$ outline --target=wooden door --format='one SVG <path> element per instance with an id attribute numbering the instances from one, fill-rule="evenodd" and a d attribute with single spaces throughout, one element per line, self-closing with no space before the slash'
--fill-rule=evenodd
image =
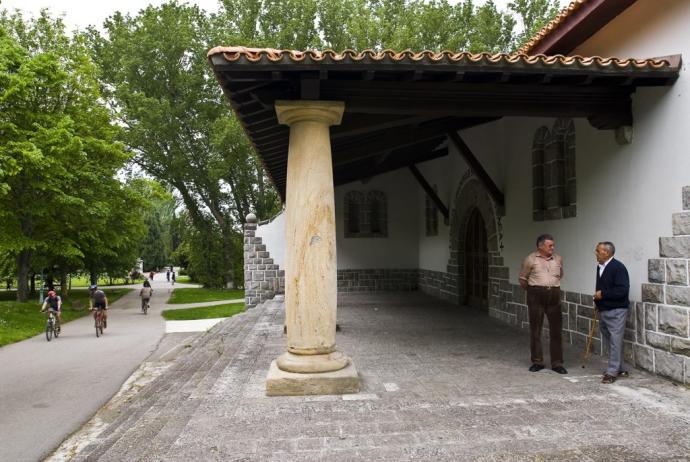
<path id="1" fill-rule="evenodd" d="M 487 236 L 485 224 L 478 209 L 476 207 L 471 213 L 469 221 L 466 229 L 465 242 L 465 302 L 467 305 L 484 308 L 488 308 L 488 259 Z"/>

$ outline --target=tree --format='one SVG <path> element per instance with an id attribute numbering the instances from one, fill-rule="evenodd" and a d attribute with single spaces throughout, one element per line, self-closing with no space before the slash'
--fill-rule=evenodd
<path id="1" fill-rule="evenodd" d="M 83 260 L 91 248 L 120 247 L 111 257 L 126 255 L 120 244 L 131 236 L 113 235 L 115 224 L 102 217 L 117 219 L 121 223 L 129 225 L 136 236 L 137 208 L 125 186 L 115 176 L 128 157 L 115 138 L 118 128 L 112 124 L 109 111 L 101 102 L 95 66 L 87 55 L 82 37 L 67 38 L 61 19 L 52 19 L 44 10 L 36 20 L 25 21 L 18 12 L 10 16 L 4 11 L 0 16 L 0 156 L 2 193 L 0 200 L 0 251 L 15 258 L 18 283 L 17 299 L 24 302 L 28 297 L 28 278 L 33 259 L 39 258 L 43 265 L 62 266 L 61 274 L 66 275 L 65 268 Z"/>
<path id="2" fill-rule="evenodd" d="M 94 58 L 100 65 L 105 92 L 125 129 L 121 138 L 133 155 L 133 161 L 156 179 L 175 189 L 180 196 L 195 230 L 211 243 L 218 232 L 224 245 L 219 247 L 221 260 L 220 278 L 206 278 L 224 284 L 232 281 L 234 264 L 233 242 L 247 213 L 259 207 L 273 210 L 277 208 L 277 195 L 263 186 L 258 162 L 243 136 L 228 140 L 226 135 L 240 130 L 222 100 L 222 95 L 207 63 L 206 54 L 212 41 L 213 31 L 211 19 L 196 7 L 171 2 L 156 8 L 150 6 L 135 17 L 116 14 L 105 22 L 106 38 L 93 28 L 90 32 L 90 42 Z"/>
<path id="3" fill-rule="evenodd" d="M 132 184 L 142 196 L 146 198 L 148 206 L 145 211 L 144 220 L 148 230 L 146 235 L 139 246 L 141 259 L 143 259 L 145 272 L 166 266 L 170 261 L 172 250 L 171 224 L 174 218 L 177 202 L 171 193 L 166 190 L 162 185 L 154 180 L 140 178 L 133 181 Z"/>
<path id="4" fill-rule="evenodd" d="M 523 25 L 523 31 L 515 37 L 516 48 L 520 48 L 524 44 L 557 15 L 560 7 L 558 0 L 514 0 L 508 4 L 508 8 L 519 16 Z"/>

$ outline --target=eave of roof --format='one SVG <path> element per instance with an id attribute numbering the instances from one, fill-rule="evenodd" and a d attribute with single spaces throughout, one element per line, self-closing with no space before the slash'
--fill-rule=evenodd
<path id="1" fill-rule="evenodd" d="M 680 55 L 651 59 L 627 59 L 608 57 L 557 56 L 455 52 L 373 51 L 303 51 L 230 47 L 217 47 L 208 52 L 209 61 L 220 84 L 254 146 L 271 180 L 284 199 L 289 129 L 278 124 L 274 108 L 275 100 L 314 99 L 345 101 L 345 112 L 342 124 L 331 129 L 335 184 L 371 176 L 448 154 L 447 149 L 439 148 L 447 133 L 507 116 L 570 117 L 586 117 L 598 129 L 614 128 L 632 123 L 631 96 L 637 86 L 670 85 L 677 79 L 681 63 Z"/>
<path id="2" fill-rule="evenodd" d="M 416 65 L 425 64 L 434 65 L 435 70 L 443 70 L 443 65 L 450 65 L 454 68 L 464 65 L 479 68 L 484 65 L 496 68 L 505 66 L 513 69 L 547 67 L 552 69 L 567 68 L 595 68 L 601 70 L 622 69 L 653 69 L 674 68 L 678 66 L 680 55 L 659 58 L 641 59 L 609 57 L 593 57 L 554 55 L 538 55 L 495 53 L 478 53 L 445 51 L 439 52 L 426 51 L 416 52 L 409 50 L 400 51 L 388 50 L 379 51 L 373 50 L 336 52 L 332 50 L 317 51 L 313 50 L 303 51 L 238 47 L 215 47 L 206 54 L 214 67 L 224 63 L 251 64 L 262 66 L 269 66 L 273 64 L 306 66 L 336 64 L 342 67 L 349 64 L 361 64 L 366 65 L 374 63 L 378 66 L 395 63 L 397 70 L 401 65 L 408 64 Z"/>
<path id="3" fill-rule="evenodd" d="M 556 17 L 540 30 L 524 45 L 518 50 L 518 54 L 569 54 L 578 46 L 594 34 L 618 15 L 638 0 L 575 0 L 562 10 Z"/>

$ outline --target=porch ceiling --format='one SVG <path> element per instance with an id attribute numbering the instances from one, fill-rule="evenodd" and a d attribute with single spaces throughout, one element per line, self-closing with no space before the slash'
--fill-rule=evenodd
<path id="1" fill-rule="evenodd" d="M 218 47 L 209 51 L 208 56 L 217 78 L 243 125 L 268 173 L 284 200 L 285 194 L 289 128 L 278 124 L 274 106 L 276 100 L 312 99 L 345 101 L 345 111 L 341 125 L 331 128 L 334 175 L 335 184 L 343 184 L 446 155 L 447 149 L 440 146 L 448 133 L 508 116 L 585 117 L 597 128 L 609 129 L 632 124 L 631 95 L 638 86 L 670 85 L 677 79 L 680 67 L 680 55 L 648 60 L 491 54 L 374 51 L 356 52 L 303 52 L 237 47 Z"/>

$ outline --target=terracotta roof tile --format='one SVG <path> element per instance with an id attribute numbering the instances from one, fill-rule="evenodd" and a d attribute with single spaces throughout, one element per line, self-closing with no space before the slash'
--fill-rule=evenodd
<path id="1" fill-rule="evenodd" d="M 519 54 L 527 54 L 539 43 L 547 36 L 561 25 L 564 21 L 578 10 L 585 4 L 591 0 L 574 0 L 566 7 L 550 22 L 540 30 L 524 45 L 516 52 Z"/>
<path id="2" fill-rule="evenodd" d="M 521 66 L 571 67 L 586 68 L 590 67 L 628 69 L 658 69 L 678 65 L 670 58 L 639 59 L 595 56 L 591 57 L 555 55 L 531 55 L 524 54 L 452 52 L 448 51 L 437 52 L 427 51 L 415 52 L 410 50 L 396 51 L 387 49 L 382 51 L 366 50 L 360 52 L 349 50 L 338 52 L 331 50 L 318 51 L 314 50 L 306 51 L 284 50 L 265 48 L 249 48 L 241 47 L 215 47 L 208 52 L 208 57 L 222 54 L 225 60 L 229 62 L 276 63 L 301 63 L 310 64 L 321 63 L 332 64 L 340 62 L 357 63 L 385 62 L 389 63 L 466 64 L 501 64 Z M 572 3 L 581 3 L 588 0 L 580 0 Z"/>

